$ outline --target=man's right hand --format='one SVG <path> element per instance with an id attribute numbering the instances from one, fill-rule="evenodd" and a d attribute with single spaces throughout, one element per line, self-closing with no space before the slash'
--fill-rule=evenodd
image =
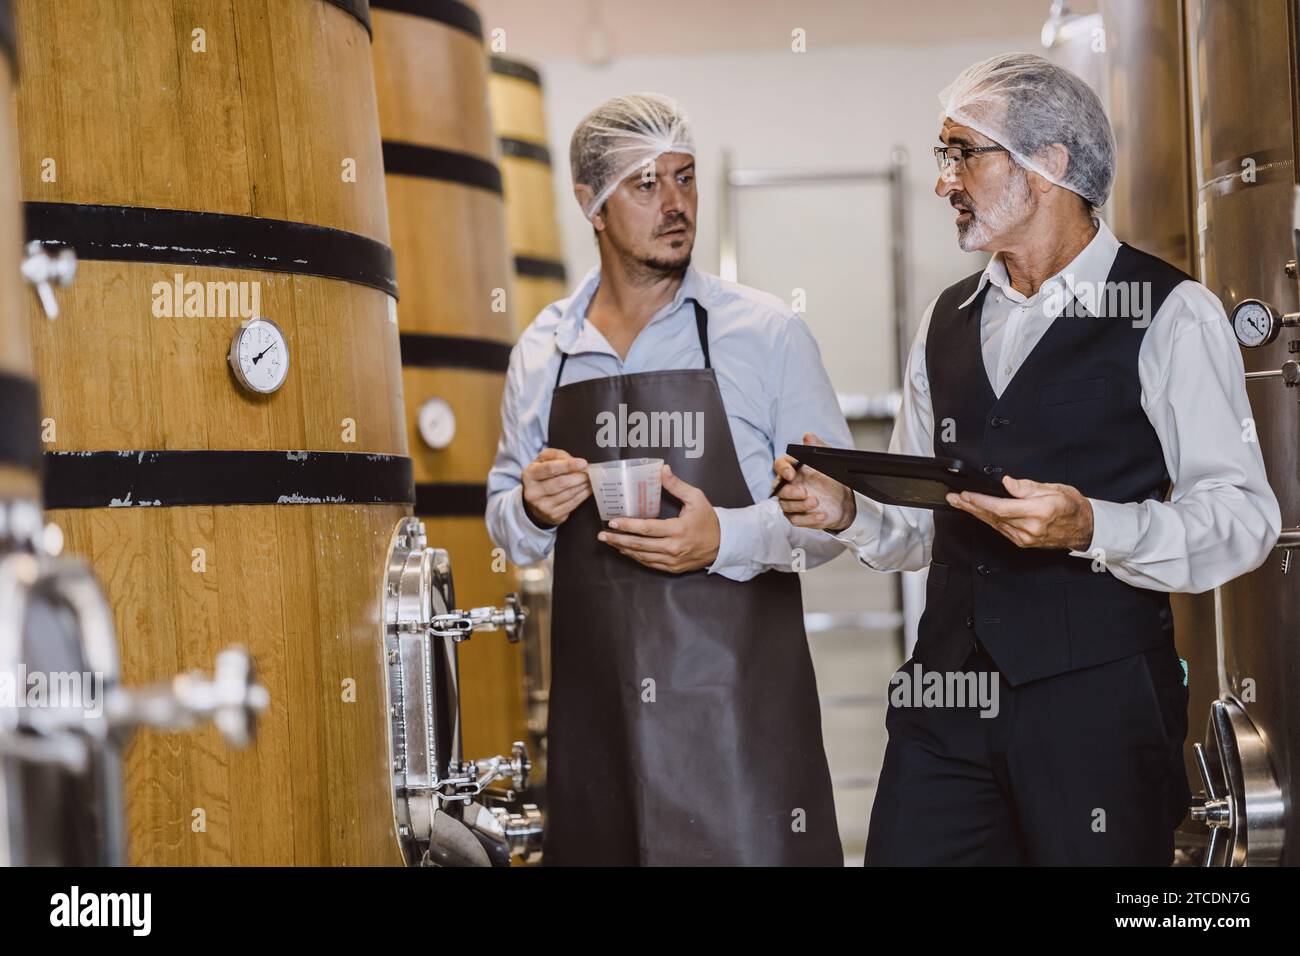
<path id="1" fill-rule="evenodd" d="M 818 529 L 838 533 L 848 528 L 856 517 L 856 503 L 852 489 L 806 465 L 796 470 L 796 460 L 787 454 L 775 460 L 773 468 L 778 477 L 788 482 L 778 493 L 779 503 L 787 519 L 796 527 Z M 812 432 L 804 435 L 804 444 L 826 446 L 825 442 Z"/>
<path id="2" fill-rule="evenodd" d="M 560 449 L 546 448 L 522 471 L 523 497 L 526 511 L 535 523 L 556 526 L 562 523 L 591 494 L 586 460 L 577 458 Z"/>

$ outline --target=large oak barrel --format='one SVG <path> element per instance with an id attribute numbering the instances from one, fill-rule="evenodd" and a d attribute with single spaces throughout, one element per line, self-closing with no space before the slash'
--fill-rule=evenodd
<path id="1" fill-rule="evenodd" d="M 27 327 L 18 272 L 21 255 L 22 226 L 13 105 L 15 62 L 10 4 L 5 0 L 0 3 L 0 263 L 6 264 L 6 280 L 0 283 L 0 406 L 5 410 L 0 420 L 0 505 L 15 500 L 35 502 L 39 497 L 38 471 L 40 450 L 37 422 L 38 409 Z M 0 532 L 0 544 L 8 533 Z"/>
<path id="2" fill-rule="evenodd" d="M 503 557 L 494 551 L 484 523 L 485 481 L 495 452 L 505 371 L 515 334 L 509 299 L 510 275 L 501 180 L 487 105 L 487 62 L 480 18 L 472 6 L 450 0 L 435 3 L 377 0 L 372 3 L 373 49 L 393 248 L 403 297 L 399 311 L 408 444 L 414 461 L 418 515 L 424 518 L 430 545 L 448 549 L 454 567 L 456 603 L 461 607 L 501 605 L 514 584 Z M 460 700 L 465 755 L 495 754 L 526 735 L 520 647 L 488 633 L 460 647 Z"/>
<path id="3" fill-rule="evenodd" d="M 235 640 L 249 647 L 271 699 L 254 748 L 230 752 L 210 728 L 181 738 L 141 733 L 127 757 L 130 860 L 143 864 L 398 864 L 387 728 L 380 594 L 389 537 L 413 499 L 401 400 L 399 345 L 365 0 L 207 0 L 162 4 L 145 0 L 23 0 L 16 5 L 25 61 L 17 111 L 28 237 L 77 249 L 81 267 L 55 322 L 29 309 L 46 432 L 46 502 L 71 551 L 90 559 L 114 610 L 125 682 L 146 683 L 210 663 L 219 648 Z M 253 314 L 272 320 L 284 337 L 266 361 L 285 375 L 280 389 L 265 395 L 241 386 L 226 358 L 235 336 Z"/>
<path id="4" fill-rule="evenodd" d="M 516 320 L 522 331 L 546 305 L 567 295 L 565 267 L 555 205 L 551 156 L 547 144 L 541 77 L 535 68 L 518 60 L 493 55 L 489 88 L 494 128 L 500 142 L 507 214 L 508 235 L 515 273 L 514 302 Z"/>

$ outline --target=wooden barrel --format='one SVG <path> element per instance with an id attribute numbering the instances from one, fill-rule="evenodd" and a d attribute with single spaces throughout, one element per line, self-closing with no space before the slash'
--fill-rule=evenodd
<path id="1" fill-rule="evenodd" d="M 479 16 L 472 6 L 457 2 L 421 3 L 373 0 L 373 51 L 392 238 L 402 299 L 399 311 L 408 442 L 415 467 L 416 513 L 424 518 L 430 545 L 450 551 L 457 603 L 461 608 L 502 604 L 514 581 L 503 558 L 495 554 L 484 523 L 485 483 L 500 432 L 500 403 L 514 330 L 509 301 L 510 274 L 501 183 L 486 97 L 487 61 Z M 526 736 L 521 649 L 498 634 L 483 634 L 460 646 L 461 729 L 467 758 L 508 752 L 512 741 Z"/>
<path id="2" fill-rule="evenodd" d="M 179 5 L 132 0 L 19 0 L 16 19 L 25 59 L 17 112 L 28 237 L 76 248 L 81 264 L 56 322 L 28 309 L 47 432 L 45 494 L 50 517 L 64 530 L 68 550 L 90 559 L 114 610 L 125 682 L 139 685 L 209 664 L 232 641 L 248 646 L 271 698 L 254 748 L 231 752 L 210 728 L 188 736 L 138 735 L 128 755 L 126 777 L 130 860 L 140 864 L 400 864 L 391 785 L 380 597 L 389 537 L 413 499 L 401 401 L 399 348 L 366 6 L 355 0 L 200 0 Z M 263 395 L 237 382 L 227 352 L 251 315 L 269 318 L 283 335 L 265 365 L 283 374 L 282 388 Z"/>
<path id="3" fill-rule="evenodd" d="M 489 88 L 494 128 L 500 143 L 507 215 L 507 230 L 515 273 L 514 313 L 520 329 L 526 328 L 543 308 L 567 295 L 567 283 L 555 205 L 551 156 L 547 143 L 541 79 L 537 70 L 523 62 L 493 55 Z"/>
<path id="4" fill-rule="evenodd" d="M 38 474 L 40 450 L 38 428 L 38 407 L 23 298 L 24 292 L 16 270 L 22 256 L 22 226 L 13 102 L 15 63 L 12 22 L 9 0 L 0 1 L 0 260 L 8 269 L 6 281 L 0 283 L 0 405 L 5 411 L 0 420 L 0 503 L 15 500 L 37 501 L 40 492 Z M 0 543 L 6 535 L 0 531 Z"/>

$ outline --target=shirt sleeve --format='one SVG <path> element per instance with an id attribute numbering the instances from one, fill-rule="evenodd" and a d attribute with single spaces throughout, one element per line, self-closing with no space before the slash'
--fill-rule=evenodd
<path id="1" fill-rule="evenodd" d="M 852 438 L 810 329 L 798 315 L 792 315 L 782 326 L 776 349 L 769 417 L 774 456 L 782 454 L 789 443 L 802 443 L 804 434 L 811 431 L 832 446 L 852 447 Z M 786 519 L 775 498 L 767 498 L 753 505 L 740 508 L 715 507 L 720 529 L 719 551 L 708 571 L 741 582 L 770 569 L 789 571 L 815 567 L 841 554 L 844 548 L 818 530 L 796 528 Z"/>
<path id="2" fill-rule="evenodd" d="M 554 544 L 557 529 L 543 529 L 534 524 L 524 509 L 521 472 L 545 447 L 546 437 L 540 414 L 526 414 L 522 396 L 530 393 L 525 388 L 526 371 L 524 357 L 525 339 L 521 338 L 512 350 L 501 405 L 501 429 L 496 456 L 487 480 L 487 502 L 485 519 L 489 535 L 495 545 L 505 550 L 508 560 L 521 566 L 546 558 Z M 548 364 L 542 362 L 538 373 L 544 378 Z"/>
<path id="3" fill-rule="evenodd" d="M 1247 395 L 1242 358 L 1219 299 L 1201 284 L 1188 280 L 1171 292 L 1144 337 L 1139 362 L 1144 408 L 1161 444 L 1173 486 L 1168 500 L 1120 503 L 1091 499 L 1095 529 L 1087 551 L 1070 554 L 1098 561 L 1109 573 L 1131 585 L 1160 591 L 1201 593 L 1259 566 L 1267 557 L 1280 533 L 1280 510 L 1268 481 Z"/>
<path id="4" fill-rule="evenodd" d="M 929 564 L 934 532 L 933 515 L 929 509 L 907 508 L 882 504 L 855 492 L 857 514 L 851 525 L 841 533 L 817 532 L 854 552 L 860 562 L 876 570 L 919 570 Z M 934 421 L 925 357 L 925 342 L 937 296 L 925 310 L 910 350 L 900 412 L 888 448 L 891 453 L 934 457 Z"/>

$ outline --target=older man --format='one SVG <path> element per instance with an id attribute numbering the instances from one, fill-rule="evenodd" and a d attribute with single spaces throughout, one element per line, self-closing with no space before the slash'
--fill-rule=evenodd
<path id="1" fill-rule="evenodd" d="M 1169 864 L 1173 832 L 1190 801 L 1181 752 L 1187 729 L 1185 676 L 1174 646 L 1169 591 L 1205 591 L 1261 564 L 1278 536 L 1281 518 L 1252 432 L 1241 359 L 1218 299 L 1176 268 L 1118 241 L 1093 212 L 1107 199 L 1114 172 L 1114 141 L 1101 104 L 1083 80 L 1037 56 L 1010 53 L 972 66 L 945 91 L 937 192 L 954 206 L 960 248 L 994 253 L 986 268 L 947 288 L 927 308 L 911 352 L 902 411 L 889 446 L 894 453 L 958 458 L 1000 478 L 1009 496 L 948 495 L 949 511 L 884 507 L 815 472 L 779 459 L 775 469 L 791 481 L 779 497 L 792 524 L 827 529 L 876 569 L 929 569 L 926 606 L 913 659 L 901 671 L 995 675 L 1000 699 L 995 717 L 960 706 L 888 708 L 889 740 L 870 823 L 867 864 Z"/>
<path id="2" fill-rule="evenodd" d="M 823 533 L 792 528 L 770 494 L 772 456 L 814 419 L 842 444 L 850 437 L 807 325 L 774 297 L 704 274 L 690 265 L 696 222 L 695 150 L 686 117 L 672 100 L 652 93 L 610 99 L 584 118 L 572 135 L 571 158 L 575 197 L 595 231 L 601 259 L 571 297 L 551 305 L 526 329 L 512 353 L 502 408 L 502 438 L 489 479 L 488 528 L 515 562 L 535 561 L 555 551 L 545 860 L 552 864 L 843 864 L 805 629 L 797 571 L 843 552 Z M 645 456 L 664 458 L 662 511 L 656 517 L 601 522 L 586 474 L 587 463 Z"/>

